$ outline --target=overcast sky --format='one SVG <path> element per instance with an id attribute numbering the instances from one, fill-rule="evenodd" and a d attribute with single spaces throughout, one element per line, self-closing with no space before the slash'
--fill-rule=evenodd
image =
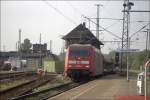
<path id="1" fill-rule="evenodd" d="M 52 47 L 52 51 L 57 54 L 59 54 L 61 50 L 62 46 L 62 41 L 61 36 L 65 35 L 71 31 L 71 30 L 84 21 L 88 22 L 84 17 L 83 19 L 82 15 L 92 18 L 96 18 L 96 8 L 95 4 L 101 4 L 104 6 L 100 7 L 100 17 L 103 18 L 115 18 L 122 19 L 123 15 L 122 11 L 123 9 L 123 2 L 121 1 L 66 1 L 1 1 L 1 46 L 2 44 L 1 49 L 7 51 L 11 51 L 16 50 L 16 43 L 18 40 L 18 29 L 20 28 L 22 31 L 22 43 L 25 38 L 29 38 L 30 39 L 32 43 L 39 43 L 40 32 L 42 35 L 42 43 L 48 43 L 48 50 L 49 48 L 49 41 L 52 40 L 53 42 Z M 149 18 L 148 13 L 131 13 L 131 22 L 130 35 L 137 31 L 141 28 L 148 23 Z M 121 37 L 122 31 L 122 21 L 118 20 L 111 20 L 101 19 L 100 21 L 100 25 L 106 28 L 118 36 Z M 144 32 L 139 32 L 139 33 L 135 35 L 130 39 L 134 42 L 131 43 L 131 48 L 142 49 L 146 48 L 145 47 L 145 42 L 146 38 Z M 131 8 L 134 10 L 149 10 L 149 2 L 147 1 L 137 1 L 139 2 L 134 2 L 134 6 Z M 108 53 L 110 50 L 114 50 L 118 48 L 121 44 L 113 43 L 106 43 L 102 49 L 103 54 L 104 53 Z M 114 41 L 115 40 L 119 40 L 119 39 L 109 34 L 108 32 L 102 31 L 99 38 L 104 41 L 110 40 Z M 91 23 L 91 30 L 95 30 L 95 24 Z M 136 22 L 138 21 L 145 21 L 143 22 Z M 95 36 L 95 31 L 92 31 L 94 34 Z M 88 24 L 87 22 L 87 26 L 88 28 Z M 147 26 L 145 29 L 148 28 Z"/>

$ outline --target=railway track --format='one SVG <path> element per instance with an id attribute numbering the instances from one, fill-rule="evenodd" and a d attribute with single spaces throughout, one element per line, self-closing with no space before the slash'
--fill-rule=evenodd
<path id="1" fill-rule="evenodd" d="M 24 83 L 15 87 L 9 89 L 4 91 L 0 91 L 0 96 L 1 100 L 5 100 L 10 99 L 14 97 L 15 97 L 28 93 L 32 92 L 32 90 L 42 85 L 43 85 L 49 81 L 55 78 L 57 76 L 55 75 L 44 75 L 46 76 L 39 77 L 36 79 L 30 81 L 26 83 Z"/>
<path id="2" fill-rule="evenodd" d="M 15 79 L 28 75 L 32 75 L 36 73 L 32 71 L 27 71 L 29 72 L 19 72 L 5 73 L 0 73 L 0 82 L 3 82 Z"/>
<path id="3" fill-rule="evenodd" d="M 76 87 L 82 84 L 83 83 L 78 83 L 70 82 L 65 84 L 64 84 L 51 88 L 47 89 L 37 92 L 35 92 L 23 95 L 10 99 L 12 100 L 46 100 L 51 97 L 55 96 L 61 93 Z"/>

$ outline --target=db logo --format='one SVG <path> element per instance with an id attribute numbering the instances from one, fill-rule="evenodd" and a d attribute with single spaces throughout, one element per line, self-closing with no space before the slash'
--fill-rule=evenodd
<path id="1" fill-rule="evenodd" d="M 76 61 L 77 64 L 81 64 L 81 62 L 80 61 Z"/>

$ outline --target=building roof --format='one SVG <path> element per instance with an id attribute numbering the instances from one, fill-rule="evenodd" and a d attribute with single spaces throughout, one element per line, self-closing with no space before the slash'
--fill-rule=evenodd
<path id="1" fill-rule="evenodd" d="M 85 43 L 95 43 L 99 45 L 103 45 L 103 43 L 96 38 L 89 29 L 85 27 L 85 24 L 81 24 L 79 25 L 66 35 L 61 39 L 67 40 L 74 39 L 78 39 Z"/>

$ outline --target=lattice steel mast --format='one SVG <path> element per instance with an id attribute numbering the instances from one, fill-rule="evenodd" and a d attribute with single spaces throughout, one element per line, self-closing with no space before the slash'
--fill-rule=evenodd
<path id="1" fill-rule="evenodd" d="M 130 0 L 124 0 L 124 4 L 123 5 L 124 9 L 123 14 L 123 25 L 122 40 L 122 50 L 127 50 L 128 52 L 129 46 L 129 29 L 130 19 L 130 15 L 129 11 L 131 10 L 131 6 L 135 5 L 131 2 L 128 1 Z M 128 61 L 128 53 L 127 51 L 125 58 L 126 56 L 127 70 L 127 81 L 128 79 L 128 66 L 129 68 L 128 64 L 129 66 Z M 121 54 L 121 73 L 122 71 L 123 63 L 123 59 L 124 55 L 122 51 Z"/>

